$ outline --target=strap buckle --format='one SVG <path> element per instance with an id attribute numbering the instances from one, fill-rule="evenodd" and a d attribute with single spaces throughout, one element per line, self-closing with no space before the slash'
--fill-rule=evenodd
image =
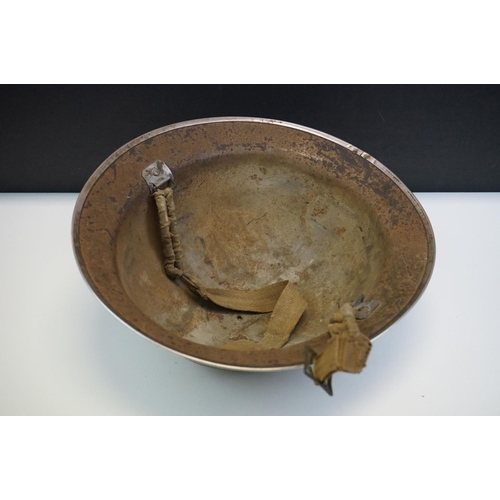
<path id="1" fill-rule="evenodd" d="M 365 297 L 363 293 L 351 303 L 354 312 L 354 316 L 357 320 L 366 319 L 379 305 L 378 300 L 364 301 Z"/>
<path id="2" fill-rule="evenodd" d="M 304 352 L 304 371 L 305 375 L 312 379 L 316 385 L 318 385 L 324 389 L 330 396 L 333 396 L 332 381 L 332 373 L 322 381 L 318 380 L 314 375 L 313 364 L 314 359 L 317 357 L 317 353 L 309 346 L 306 346 Z"/>

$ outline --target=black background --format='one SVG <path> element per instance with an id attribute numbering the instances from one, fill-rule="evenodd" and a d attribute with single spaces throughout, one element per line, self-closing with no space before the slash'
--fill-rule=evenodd
<path id="1" fill-rule="evenodd" d="M 78 192 L 98 165 L 123 144 L 146 132 L 178 121 L 215 116 L 251 116 L 279 119 L 311 127 L 338 137 L 371 154 L 399 176 L 412 191 L 500 191 L 500 87 L 495 85 L 263 85 L 101 85 L 94 86 L 63 85 L 2 85 L 0 89 L 0 192 Z"/>

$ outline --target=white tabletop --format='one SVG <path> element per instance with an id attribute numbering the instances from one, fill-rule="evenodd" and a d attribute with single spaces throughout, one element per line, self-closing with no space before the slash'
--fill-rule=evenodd
<path id="1" fill-rule="evenodd" d="M 334 397 L 329 397 L 299 370 L 270 373 L 243 373 L 210 368 L 196 364 L 166 350 L 131 331 L 101 306 L 83 280 L 73 257 L 70 228 L 76 194 L 0 194 L 0 414 L 5 415 L 157 415 L 429 415 L 500 414 L 500 305 L 498 301 L 500 281 L 500 194 L 437 194 L 416 194 L 428 213 L 436 235 L 437 259 L 433 277 L 424 295 L 408 314 L 374 342 L 367 366 L 360 375 L 340 373 L 333 376 Z"/>

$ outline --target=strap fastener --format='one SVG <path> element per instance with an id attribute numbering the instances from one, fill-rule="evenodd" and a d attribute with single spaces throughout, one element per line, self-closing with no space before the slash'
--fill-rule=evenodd
<path id="1" fill-rule="evenodd" d="M 158 190 L 166 188 L 169 184 L 173 190 L 176 186 L 173 174 L 169 167 L 162 160 L 157 160 L 142 171 L 142 177 L 146 182 L 152 194 Z"/>

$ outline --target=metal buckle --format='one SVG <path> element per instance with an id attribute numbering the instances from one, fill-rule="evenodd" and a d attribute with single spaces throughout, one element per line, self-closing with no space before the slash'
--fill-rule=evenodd
<path id="1" fill-rule="evenodd" d="M 142 176 L 148 185 L 151 193 L 153 193 L 159 189 L 164 189 L 171 182 L 173 190 L 176 186 L 172 172 L 166 164 L 161 160 L 157 160 L 142 171 Z"/>
<path id="2" fill-rule="evenodd" d="M 358 320 L 365 319 L 379 306 L 379 302 L 376 300 L 372 300 L 367 302 L 363 302 L 365 297 L 363 293 L 358 298 L 351 302 L 351 306 L 353 307 L 354 317 Z"/>
<path id="3" fill-rule="evenodd" d="M 304 372 L 307 376 L 313 380 L 315 384 L 320 386 L 331 396 L 333 396 L 332 381 L 332 373 L 323 381 L 319 381 L 314 375 L 313 367 L 313 363 L 314 359 L 317 355 L 314 350 L 310 347 L 306 345 L 304 352 Z"/>

